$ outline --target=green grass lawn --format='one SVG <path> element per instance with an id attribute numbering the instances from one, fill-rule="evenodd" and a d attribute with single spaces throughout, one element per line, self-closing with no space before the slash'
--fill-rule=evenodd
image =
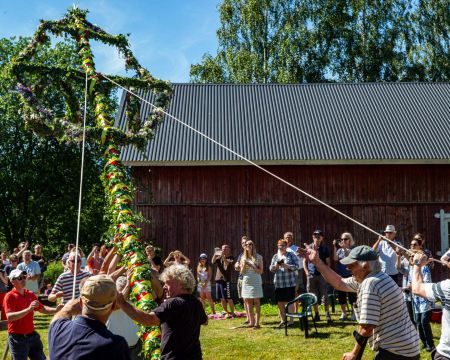
<path id="1" fill-rule="evenodd" d="M 352 333 L 355 328 L 355 322 L 342 322 L 338 320 L 339 314 L 332 314 L 333 324 L 328 326 L 324 321 L 318 322 L 318 334 L 306 339 L 298 327 L 289 329 L 287 338 L 284 334 L 284 329 L 276 329 L 279 322 L 275 305 L 265 304 L 262 308 L 262 327 L 258 330 L 243 328 L 234 329 L 243 323 L 243 318 L 224 320 L 210 320 L 208 325 L 201 328 L 201 341 L 204 359 L 209 360 L 232 359 L 253 359 L 257 360 L 272 359 L 278 359 L 287 360 L 291 359 L 312 360 L 322 359 L 326 360 L 341 359 L 343 353 L 352 349 L 354 342 Z M 37 330 L 40 334 L 47 354 L 47 329 L 51 317 L 37 314 L 35 321 Z M 1 331 L 0 336 L 0 356 L 3 351 L 6 340 L 6 331 Z M 436 345 L 440 335 L 440 325 L 432 324 Z M 372 359 L 374 354 L 371 350 L 367 348 L 363 358 L 367 360 Z M 422 349 L 421 359 L 429 359 L 431 355 Z M 238 307 L 238 311 L 243 309 Z"/>

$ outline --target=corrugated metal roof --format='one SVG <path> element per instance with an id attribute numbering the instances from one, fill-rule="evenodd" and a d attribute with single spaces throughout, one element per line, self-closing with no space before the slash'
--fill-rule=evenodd
<path id="1" fill-rule="evenodd" d="M 173 84 L 174 94 L 168 113 L 211 137 L 245 157 L 261 164 L 418 163 L 450 163 L 450 83 L 382 83 L 342 84 L 329 83 L 325 84 L 289 85 L 262 84 L 242 85 L 220 84 Z M 123 148 L 122 157 L 128 165 L 147 165 L 240 164 L 242 160 L 166 116 L 154 140 L 150 142 L 144 155 L 132 147 Z M 124 96 L 116 121 L 123 128 L 125 120 Z M 144 104 L 142 108 L 143 119 L 148 114 L 149 106 Z M 147 94 L 145 99 L 152 100 L 152 96 Z"/>

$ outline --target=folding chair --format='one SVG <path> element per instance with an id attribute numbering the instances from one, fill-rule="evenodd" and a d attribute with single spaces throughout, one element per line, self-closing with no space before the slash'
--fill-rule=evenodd
<path id="1" fill-rule="evenodd" d="M 298 318 L 300 322 L 300 327 L 305 333 L 305 338 L 309 337 L 308 336 L 309 328 L 308 320 L 308 316 L 311 316 L 312 322 L 313 320 L 315 330 L 317 335 L 317 329 L 312 310 L 313 305 L 317 304 L 317 298 L 315 294 L 309 293 L 305 293 L 300 295 L 293 300 L 289 301 L 285 306 L 286 315 L 286 319 L 289 317 L 294 318 Z M 300 312 L 294 313 L 289 313 L 288 306 L 298 301 L 301 303 L 299 307 Z M 288 335 L 287 331 L 288 327 L 287 321 L 285 321 L 285 335 Z"/>

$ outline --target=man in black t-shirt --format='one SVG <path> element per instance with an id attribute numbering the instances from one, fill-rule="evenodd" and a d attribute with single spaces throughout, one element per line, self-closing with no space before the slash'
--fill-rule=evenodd
<path id="1" fill-rule="evenodd" d="M 161 325 L 162 334 L 161 343 L 161 360 L 175 360 L 179 359 L 188 360 L 202 360 L 202 355 L 200 341 L 200 325 L 207 325 L 208 319 L 200 302 L 197 298 L 192 295 L 195 288 L 195 281 L 194 277 L 187 267 L 182 265 L 171 265 L 162 272 L 160 279 L 165 283 L 164 287 L 168 298 L 158 307 L 149 313 L 144 312 L 134 307 L 130 304 L 124 301 L 123 296 L 119 295 L 117 303 L 127 315 L 137 322 L 145 326 L 150 326 Z"/>

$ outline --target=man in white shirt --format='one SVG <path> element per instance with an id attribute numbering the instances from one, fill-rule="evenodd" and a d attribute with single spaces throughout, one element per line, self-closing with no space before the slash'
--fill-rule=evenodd
<path id="1" fill-rule="evenodd" d="M 391 277 L 400 287 L 401 285 L 399 272 L 396 266 L 397 256 L 393 243 L 383 239 L 380 235 L 377 240 L 372 247 L 379 255 L 379 260 L 381 264 L 381 271 L 385 273 Z M 387 225 L 383 235 L 389 240 L 394 241 L 396 234 L 396 230 L 394 225 Z"/>

